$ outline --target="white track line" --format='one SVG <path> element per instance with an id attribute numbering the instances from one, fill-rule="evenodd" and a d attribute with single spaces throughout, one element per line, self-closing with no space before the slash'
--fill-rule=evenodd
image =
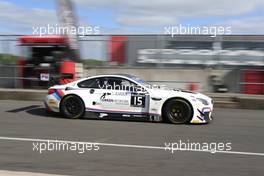
<path id="1" fill-rule="evenodd" d="M 0 170 L 0 176 L 64 176 L 62 175 L 49 174 L 41 173 L 32 172 L 18 171 L 14 171 L 4 170 Z"/>
<path id="2" fill-rule="evenodd" d="M 153 146 L 137 145 L 121 144 L 105 143 L 89 142 L 84 142 L 76 141 L 62 140 L 46 139 L 42 139 L 24 138 L 10 137 L 6 137 L 0 136 L 0 140 L 20 141 L 35 142 L 55 142 L 74 143 L 95 143 L 100 146 L 120 147 L 132 148 L 149 149 L 156 149 L 163 150 L 167 150 L 169 149 L 165 147 Z M 261 156 L 264 156 L 264 153 L 247 152 L 233 151 L 219 151 L 219 150 L 214 153 L 234 154 L 241 155 Z M 201 152 L 206 152 L 211 153 L 211 151 L 203 150 L 182 150 L 182 151 Z M 175 150 L 175 152 L 177 151 L 181 151 L 179 150 Z"/>

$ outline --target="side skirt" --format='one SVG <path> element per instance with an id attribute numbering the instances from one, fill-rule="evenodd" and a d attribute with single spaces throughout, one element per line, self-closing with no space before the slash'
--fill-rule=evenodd
<path id="1" fill-rule="evenodd" d="M 151 121 L 158 122 L 162 121 L 161 117 L 158 115 L 154 114 L 142 113 L 143 114 L 138 113 L 132 114 L 134 113 L 121 113 L 103 112 L 99 112 L 86 110 L 85 117 L 85 118 L 92 119 L 101 119 L 116 120 L 139 121 Z"/>

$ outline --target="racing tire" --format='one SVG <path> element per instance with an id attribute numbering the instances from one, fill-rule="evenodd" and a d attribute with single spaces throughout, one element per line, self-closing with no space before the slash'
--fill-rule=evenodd
<path id="1" fill-rule="evenodd" d="M 69 95 L 62 99 L 60 107 L 60 111 L 64 117 L 70 118 L 71 119 L 75 119 L 82 118 L 84 116 L 85 112 L 85 107 L 83 101 L 77 96 L 73 95 Z"/>
<path id="2" fill-rule="evenodd" d="M 165 121 L 170 123 L 179 124 L 187 123 L 191 121 L 193 114 L 193 110 L 191 105 L 190 104 L 190 103 L 183 99 L 171 99 L 173 100 L 169 100 L 164 106 L 162 110 L 162 114 L 164 118 Z"/>

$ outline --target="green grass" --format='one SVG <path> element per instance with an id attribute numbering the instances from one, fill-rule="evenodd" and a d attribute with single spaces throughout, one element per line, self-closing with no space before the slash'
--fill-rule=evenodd
<path id="1" fill-rule="evenodd" d="M 105 63 L 105 61 L 98 60 L 94 59 L 83 59 L 82 62 L 84 66 L 103 66 Z"/>
<path id="2" fill-rule="evenodd" d="M 9 54 L 0 54 L 0 63 L 5 64 L 15 64 L 17 60 L 18 56 L 13 55 Z"/>

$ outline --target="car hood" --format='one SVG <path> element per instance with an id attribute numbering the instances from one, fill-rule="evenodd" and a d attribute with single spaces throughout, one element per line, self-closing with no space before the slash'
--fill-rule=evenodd
<path id="1" fill-rule="evenodd" d="M 196 98 L 200 98 L 205 99 L 209 101 L 213 100 L 209 97 L 201 93 L 191 91 L 187 90 L 179 89 L 152 89 L 152 92 L 156 95 L 169 95 L 174 96 L 175 94 L 175 96 L 179 95 L 179 93 L 183 95 L 183 94 L 187 96 L 190 96 Z"/>

